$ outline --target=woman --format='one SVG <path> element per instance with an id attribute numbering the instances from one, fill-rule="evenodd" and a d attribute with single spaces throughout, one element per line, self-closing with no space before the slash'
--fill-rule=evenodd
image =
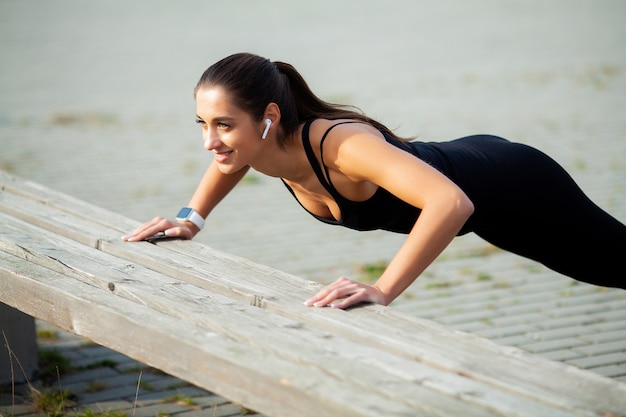
<path id="1" fill-rule="evenodd" d="M 411 142 L 397 137 L 385 126 L 350 107 L 326 103 L 313 94 L 301 76 L 291 65 L 244 53 L 230 56 L 214 64 L 203 74 L 194 91 L 197 109 L 197 122 L 201 125 L 205 149 L 213 152 L 214 159 L 202 179 L 187 208 L 183 208 L 175 221 L 157 217 L 123 238 L 127 241 L 139 241 L 159 233 L 171 237 L 190 239 L 201 229 L 204 219 L 244 176 L 250 167 L 267 175 L 280 178 L 304 209 L 323 222 L 361 230 L 383 229 L 407 234 L 406 240 L 379 279 L 371 286 L 342 277 L 305 302 L 308 306 L 345 308 L 361 302 L 389 304 L 411 284 L 457 235 L 473 232 L 496 246 L 542 263 L 554 270 L 578 280 L 598 285 L 625 288 L 626 284 L 619 257 L 626 254 L 626 227 L 590 201 L 563 169 L 546 155 L 530 147 L 487 135 L 472 136 L 444 143 Z"/>

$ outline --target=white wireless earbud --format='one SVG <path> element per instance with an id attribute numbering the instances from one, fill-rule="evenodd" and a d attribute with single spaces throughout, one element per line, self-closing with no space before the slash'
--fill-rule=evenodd
<path id="1" fill-rule="evenodd" d="M 269 119 L 265 119 L 265 122 L 266 126 L 263 132 L 261 137 L 262 139 L 266 139 L 269 129 L 272 123 L 272 121 L 268 118 Z"/>

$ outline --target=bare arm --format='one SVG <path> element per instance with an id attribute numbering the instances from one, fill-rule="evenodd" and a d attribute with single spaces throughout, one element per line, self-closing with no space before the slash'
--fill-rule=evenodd
<path id="1" fill-rule="evenodd" d="M 206 171 L 190 201 L 189 206 L 193 208 L 206 218 L 210 213 L 233 188 L 238 184 L 248 171 L 250 167 L 246 167 L 233 174 L 223 174 L 218 168 L 216 163 L 212 163 Z"/>
<path id="2" fill-rule="evenodd" d="M 232 174 L 224 174 L 218 170 L 217 163 L 212 163 L 203 176 L 189 203 L 189 207 L 193 208 L 205 218 L 236 185 L 245 175 L 249 169 L 249 167 L 244 168 L 237 172 Z M 158 233 L 165 232 L 168 237 L 177 237 L 185 239 L 192 239 L 200 230 L 191 222 L 182 222 L 174 221 L 161 217 L 155 217 L 154 219 L 142 225 L 130 234 L 121 238 L 126 241 L 138 241 L 143 240 Z"/>
<path id="3" fill-rule="evenodd" d="M 373 286 L 362 284 L 342 277 L 305 302 L 309 305 L 321 306 L 332 305 L 339 308 L 345 308 L 360 302 L 372 302 L 387 305 L 405 290 L 434 260 L 445 248 L 455 236 L 473 212 L 473 204 L 459 188 L 440 172 L 411 155 L 373 136 L 366 134 L 356 134 L 338 141 L 334 154 L 330 148 L 328 153 L 334 157 L 333 167 L 354 181 L 368 181 L 384 188 L 406 202 L 422 209 L 421 214 L 403 244 L 386 269 Z"/>

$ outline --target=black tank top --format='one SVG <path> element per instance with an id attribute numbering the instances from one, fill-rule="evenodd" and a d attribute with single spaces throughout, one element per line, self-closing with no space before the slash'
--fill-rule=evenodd
<path id="1" fill-rule="evenodd" d="M 342 226 L 361 231 L 374 230 L 380 229 L 400 233 L 408 233 L 412 228 L 419 215 L 421 210 L 401 200 L 380 186 L 370 199 L 359 202 L 350 200 L 342 196 L 331 183 L 328 169 L 323 162 L 323 144 L 330 131 L 338 125 L 349 123 L 363 123 L 359 121 L 349 121 L 337 123 L 329 128 L 324 134 L 320 143 L 320 156 L 323 166 L 319 164 L 310 142 L 309 132 L 312 121 L 307 121 L 303 127 L 302 138 L 303 144 L 308 160 L 320 182 L 336 202 L 340 210 L 341 216 L 339 220 L 329 219 L 315 215 L 306 209 L 298 199 L 289 185 L 282 181 L 301 206 L 315 218 L 325 223 Z M 406 143 L 399 141 L 383 132 L 386 140 L 392 144 L 411 153 L 412 148 Z"/>

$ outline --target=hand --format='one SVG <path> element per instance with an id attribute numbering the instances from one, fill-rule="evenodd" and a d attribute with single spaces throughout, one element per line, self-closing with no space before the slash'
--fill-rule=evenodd
<path id="1" fill-rule="evenodd" d="M 386 305 L 386 297 L 379 288 L 374 285 L 372 286 L 354 281 L 344 277 L 341 277 L 333 283 L 320 290 L 316 295 L 305 302 L 306 306 L 323 307 L 328 306 L 343 309 L 362 302 L 368 302 Z"/>
<path id="2" fill-rule="evenodd" d="M 183 222 L 173 221 L 160 217 L 155 217 L 155 218 L 139 227 L 134 231 L 128 235 L 122 237 L 122 241 L 134 242 L 144 240 L 159 233 L 164 233 L 164 236 L 174 238 L 191 239 L 200 231 L 192 222 Z"/>

